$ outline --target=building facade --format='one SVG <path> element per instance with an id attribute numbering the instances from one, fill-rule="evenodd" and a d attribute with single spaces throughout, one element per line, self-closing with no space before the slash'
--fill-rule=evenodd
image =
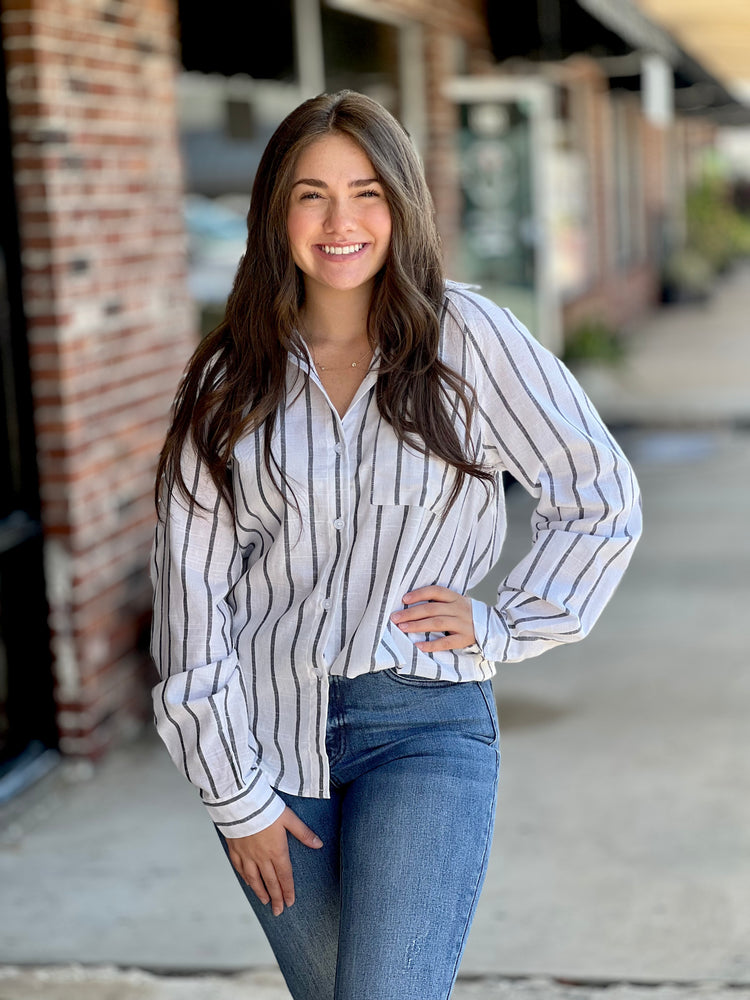
<path id="1" fill-rule="evenodd" d="M 2 400 L 5 411 L 0 526 L 0 781 L 12 765 L 57 753 L 94 759 L 148 721 L 152 670 L 147 653 L 150 599 L 147 564 L 153 525 L 153 474 L 175 388 L 190 352 L 220 312 L 244 240 L 243 219 L 258 153 L 280 118 L 305 96 L 345 86 L 371 93 L 401 117 L 421 152 L 435 202 L 449 273 L 507 301 L 554 350 L 564 348 L 565 331 L 589 316 L 624 325 L 655 303 L 665 243 L 679 240 L 684 188 L 701 151 L 714 141 L 711 118 L 648 111 L 640 85 L 617 85 L 616 71 L 590 40 L 546 50 L 502 26 L 508 50 L 499 52 L 491 5 L 475 0 L 289 0 L 275 4 L 273 42 L 232 49 L 236 3 L 212 3 L 210 25 L 201 4 L 174 0 L 2 0 L 5 104 L 1 111 L 7 150 L 2 177 Z"/>

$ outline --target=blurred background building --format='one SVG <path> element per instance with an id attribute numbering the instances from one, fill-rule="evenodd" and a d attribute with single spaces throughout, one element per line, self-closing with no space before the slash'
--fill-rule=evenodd
<path id="1" fill-rule="evenodd" d="M 509 9 L 499 0 L 280 0 L 270 5 L 217 0 L 209 6 L 190 0 L 3 0 L 0 174 L 0 389 L 5 421 L 0 441 L 0 800 L 55 764 L 59 754 L 95 759 L 149 718 L 149 690 L 155 679 L 147 655 L 150 591 L 146 569 L 153 525 L 153 473 L 175 387 L 192 348 L 220 317 L 243 246 L 250 187 L 262 149 L 282 117 L 307 96 L 347 86 L 377 98 L 401 119 L 420 150 L 435 201 L 449 273 L 511 307 L 551 349 L 563 354 L 583 331 L 621 329 L 663 300 L 700 294 L 742 245 L 744 230 L 707 225 L 747 190 L 749 112 L 741 78 L 750 34 L 747 11 L 730 0 L 683 0 L 538 0 Z M 738 56 L 730 71 L 710 43 L 723 1 L 727 43 Z M 697 16 L 709 12 L 710 33 Z"/>

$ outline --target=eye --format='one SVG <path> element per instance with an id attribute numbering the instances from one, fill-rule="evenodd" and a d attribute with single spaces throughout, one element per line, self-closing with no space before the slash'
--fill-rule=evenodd
<path id="1" fill-rule="evenodd" d="M 378 198 L 381 196 L 379 192 L 373 189 L 368 189 L 360 192 L 359 197 L 369 198 L 370 197 Z"/>
<path id="2" fill-rule="evenodd" d="M 301 195 L 300 200 L 316 200 L 320 198 L 320 194 L 315 191 L 310 191 Z"/>

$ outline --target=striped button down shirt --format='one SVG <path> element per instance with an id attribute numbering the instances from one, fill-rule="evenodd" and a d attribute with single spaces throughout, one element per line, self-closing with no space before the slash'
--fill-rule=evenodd
<path id="1" fill-rule="evenodd" d="M 235 447 L 231 467 L 236 510 L 232 516 L 189 446 L 182 456 L 185 479 L 206 513 L 171 494 L 162 504 L 151 561 L 154 602 L 152 652 L 161 677 L 153 692 L 157 728 L 179 768 L 196 785 L 213 821 L 228 838 L 248 835 L 269 826 L 285 808 L 274 789 L 314 798 L 329 796 L 329 766 L 325 748 L 328 678 L 389 669 L 426 678 L 466 681 L 490 678 L 499 662 L 520 660 L 586 636 L 619 582 L 640 532 L 640 500 L 630 465 L 571 374 L 508 312 L 465 286 L 448 283 L 441 320 L 441 358 L 470 382 L 477 396 L 471 436 L 474 455 L 496 474 L 494 489 L 468 476 L 455 503 L 445 512 L 454 472 L 441 460 L 400 443 L 376 406 L 377 357 L 342 419 L 331 403 L 310 361 L 289 358 L 286 401 L 276 420 L 272 452 L 288 478 L 298 506 L 285 501 L 264 467 L 261 432 L 248 433 Z M 502 472 L 507 471 L 537 499 L 530 551 L 502 582 L 495 606 L 472 601 L 476 643 L 464 650 L 424 653 L 389 619 L 408 591 L 434 583 L 464 594 L 481 581 L 498 559 L 506 528 Z"/>

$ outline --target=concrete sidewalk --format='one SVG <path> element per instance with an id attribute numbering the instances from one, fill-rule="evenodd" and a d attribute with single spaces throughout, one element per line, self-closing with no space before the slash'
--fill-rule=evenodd
<path id="1" fill-rule="evenodd" d="M 750 478 L 750 375 L 750 279 L 746 268 L 729 277 L 711 304 L 700 309 L 666 310 L 633 335 L 631 360 L 621 374 L 585 372 L 591 396 L 607 418 L 631 425 L 617 434 L 636 467 L 644 493 L 646 531 L 628 574 L 593 634 L 584 642 L 523 664 L 502 666 L 494 683 L 503 736 L 503 778 L 496 833 L 488 879 L 469 941 L 455 998 L 547 1000 L 652 1000 L 750 998 L 750 675 L 746 663 L 750 536 L 746 529 Z M 150 731 L 93 769 L 61 767 L 23 799 L 0 812 L 0 962 L 1 1000 L 129 1000 L 135 998 L 287 1000 L 269 949 L 251 916 L 199 803 Z M 520 489 L 509 494 L 510 530 L 498 575 L 528 548 L 530 503 Z"/>
<path id="2" fill-rule="evenodd" d="M 290 1000 L 290 996 L 278 971 L 257 971 L 217 976 L 157 977 L 140 970 L 124 970 L 113 967 L 88 969 L 78 965 L 28 970 L 8 967 L 0 969 L 0 996 L 5 1000 Z M 543 978 L 516 979 L 512 980 L 494 977 L 468 978 L 460 977 L 450 1000 L 749 1000 L 750 989 L 734 988 L 713 983 L 644 985 L 625 983 L 591 986 L 563 983 Z"/>
<path id="3" fill-rule="evenodd" d="M 609 421 L 615 424 L 634 422 L 641 426 L 669 424 L 732 424 L 750 427 L 750 266 L 750 261 L 735 267 L 717 286 L 715 295 L 704 304 L 679 304 L 658 309 L 627 333 L 627 356 L 621 366 L 591 365 L 576 371 L 579 379 Z"/>

